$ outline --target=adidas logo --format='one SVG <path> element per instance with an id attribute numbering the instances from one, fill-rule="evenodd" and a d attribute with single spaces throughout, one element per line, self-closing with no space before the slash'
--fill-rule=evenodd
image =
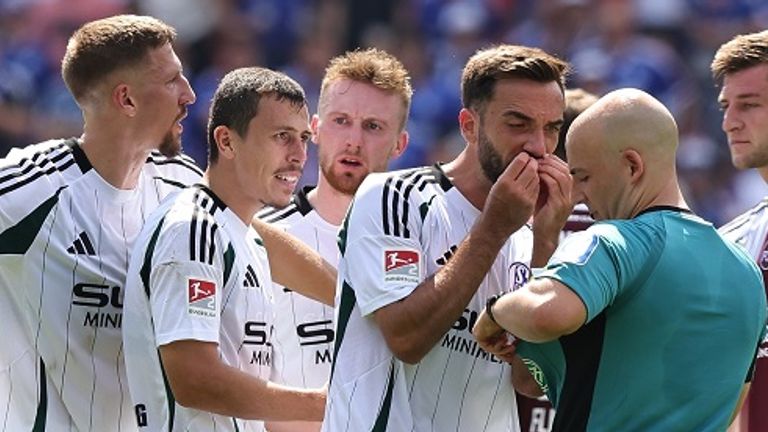
<path id="1" fill-rule="evenodd" d="M 94 256 L 96 255 L 95 250 L 88 236 L 84 230 L 79 235 L 75 240 L 71 246 L 67 248 L 67 252 L 74 255 L 83 255 Z"/>
<path id="2" fill-rule="evenodd" d="M 452 245 L 443 255 L 436 260 L 436 263 L 439 265 L 444 266 L 448 261 L 455 253 L 458 248 L 456 245 Z"/>
<path id="3" fill-rule="evenodd" d="M 249 263 L 246 268 L 245 274 L 245 278 L 243 282 L 243 287 L 260 287 L 259 283 L 254 270 Z"/>

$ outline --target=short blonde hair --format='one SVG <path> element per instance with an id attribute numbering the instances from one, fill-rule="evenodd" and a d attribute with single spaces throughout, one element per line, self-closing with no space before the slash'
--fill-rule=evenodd
<path id="1" fill-rule="evenodd" d="M 371 84 L 381 90 L 398 95 L 403 103 L 404 111 L 400 129 L 404 129 L 407 119 L 413 92 L 408 72 L 400 61 L 392 55 L 380 49 L 374 48 L 369 48 L 364 50 L 349 51 L 342 55 L 332 58 L 326 70 L 322 82 L 318 105 L 320 111 L 328 88 L 334 81 L 345 79 Z"/>
<path id="2" fill-rule="evenodd" d="M 70 37 L 62 62 L 61 73 L 64 81 L 76 101 L 80 103 L 88 90 L 116 70 L 135 66 L 143 61 L 151 49 L 158 48 L 173 41 L 176 35 L 174 28 L 155 18 L 147 16 L 125 15 L 118 15 L 86 23 Z"/>

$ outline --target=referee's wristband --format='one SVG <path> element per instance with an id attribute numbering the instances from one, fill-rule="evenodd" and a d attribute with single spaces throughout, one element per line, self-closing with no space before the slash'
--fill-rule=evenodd
<path id="1" fill-rule="evenodd" d="M 503 294 L 498 294 L 491 297 L 487 300 L 485 308 L 485 312 L 493 323 L 500 327 L 501 327 L 495 318 L 492 309 L 493 305 L 506 293 L 501 293 Z"/>

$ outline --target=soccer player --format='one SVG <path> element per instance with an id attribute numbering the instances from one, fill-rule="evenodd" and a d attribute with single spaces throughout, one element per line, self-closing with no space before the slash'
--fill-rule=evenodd
<path id="1" fill-rule="evenodd" d="M 27 363 L 35 352 L 42 359 L 36 374 L 8 383 L 11 405 L 5 425 L 10 430 L 30 430 L 33 426 L 42 430 L 136 430 L 136 423 L 128 397 L 121 351 L 122 292 L 127 264 L 128 246 L 140 228 L 147 208 L 155 208 L 163 197 L 180 185 L 196 181 L 202 174 L 187 157 L 173 157 L 180 148 L 181 121 L 195 98 L 171 45 L 176 31 L 151 17 L 117 16 L 85 24 L 70 39 L 62 65 L 62 77 L 84 114 L 84 135 L 76 139 L 54 140 L 13 152 L 3 161 L 0 221 L 0 256 L 3 303 L 10 306 L 26 331 L 4 334 L 3 353 L 13 350 L 8 344 L 29 345 Z"/>
<path id="2" fill-rule="evenodd" d="M 727 136 L 733 165 L 739 169 L 756 168 L 766 182 L 768 182 L 768 97 L 768 30 L 757 33 L 737 36 L 719 48 L 711 64 L 711 70 L 716 81 L 722 85 L 719 97 L 719 102 L 723 115 L 722 128 Z M 763 200 L 754 207 L 721 228 L 720 232 L 726 237 L 745 247 L 763 272 L 764 282 L 768 280 L 768 201 Z M 740 414 L 734 423 L 732 431 L 768 431 L 768 338 L 762 342 L 758 351 L 754 378 Z"/>
<path id="3" fill-rule="evenodd" d="M 563 120 L 563 77 L 568 65 L 540 50 L 519 46 L 503 45 L 478 51 L 466 64 L 462 78 L 463 109 L 459 112 L 459 125 L 467 146 L 457 158 L 447 164 L 368 176 L 359 187 L 339 237 L 340 254 L 335 353 L 323 431 L 438 431 L 519 430 L 511 373 L 528 373 L 521 364 L 515 368 L 478 348 L 469 330 L 489 297 L 518 287 L 528 278 L 531 258 L 541 266 L 554 249 L 560 231 L 570 210 L 570 176 L 564 162 L 551 155 Z M 526 225 L 533 214 L 533 227 Z"/>
<path id="4" fill-rule="evenodd" d="M 389 160 L 402 154 L 409 139 L 405 128 L 412 92 L 408 73 L 398 60 L 386 52 L 374 48 L 368 50 L 348 52 L 331 60 L 322 83 L 318 112 L 312 119 L 313 140 L 318 146 L 320 169 L 318 187 L 305 187 L 293 197 L 290 205 L 282 209 L 266 208 L 258 214 L 262 219 L 285 229 L 313 248 L 336 266 L 338 259 L 337 237 L 340 225 L 354 193 L 368 173 L 386 170 Z M 287 385 L 303 387 L 317 387 L 325 385 L 329 377 L 333 346 L 333 309 L 296 293 L 290 288 L 275 284 L 276 315 L 275 326 L 275 342 L 277 357 L 274 365 L 278 381 Z M 320 423 L 310 425 L 269 425 L 270 430 L 320 430 Z"/>
<path id="5" fill-rule="evenodd" d="M 4 430 L 61 430 L 136 431 L 136 417 L 128 395 L 121 339 L 123 292 L 130 248 L 146 217 L 168 193 L 200 180 L 202 173 L 186 156 L 172 156 L 180 150 L 181 121 L 195 98 L 172 46 L 176 30 L 154 18 L 139 16 L 114 16 L 85 24 L 71 36 L 62 65 L 62 76 L 83 113 L 85 125 L 81 138 L 53 140 L 12 151 L 0 164 L 0 303 L 4 320 L 13 322 L 4 326 L 0 357 L 3 369 L 0 378 L 0 420 Z M 281 254 L 293 249 L 271 232 L 264 237 L 268 247 L 279 246 Z M 322 271 L 314 272 L 316 282 L 327 285 Z M 275 274 L 276 279 L 290 280 L 293 276 Z"/>
<path id="6" fill-rule="evenodd" d="M 269 382 L 272 366 L 273 291 L 266 250 L 257 232 L 249 225 L 254 215 L 263 205 L 287 206 L 306 159 L 306 143 L 311 135 L 305 95 L 299 84 L 283 74 L 262 68 L 241 68 L 225 75 L 213 98 L 208 125 L 209 167 L 202 181 L 167 200 L 149 218 L 137 240 L 130 262 L 125 296 L 124 343 L 129 386 L 140 427 L 153 431 L 264 431 L 262 420 L 322 420 L 325 401 L 324 390 L 291 389 Z M 302 293 L 318 298 L 318 293 L 305 289 Z"/>
<path id="7" fill-rule="evenodd" d="M 759 271 L 743 249 L 722 238 L 711 224 L 690 213 L 680 190 L 674 165 L 679 132 L 671 113 L 653 97 L 637 89 L 623 89 L 609 93 L 579 116 L 568 133 L 567 151 L 577 197 L 587 205 L 598 223 L 565 239 L 542 272 L 522 288 L 490 302 L 476 323 L 474 333 L 481 345 L 494 352 L 507 347 L 506 331 L 523 340 L 516 350 L 532 370 L 557 410 L 553 431 L 596 430 L 725 430 L 736 410 L 739 397 L 749 376 L 766 318 L 766 302 Z"/>

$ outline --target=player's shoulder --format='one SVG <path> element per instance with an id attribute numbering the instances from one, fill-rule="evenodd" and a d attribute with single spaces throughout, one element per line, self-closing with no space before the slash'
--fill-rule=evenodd
<path id="1" fill-rule="evenodd" d="M 754 206 L 719 228 L 718 230 L 722 235 L 727 235 L 743 233 L 750 231 L 768 224 L 768 197 L 767 197 Z"/>
<path id="2" fill-rule="evenodd" d="M 206 187 L 201 185 L 195 185 L 179 191 L 162 204 L 155 216 L 161 218 L 161 228 L 158 233 L 158 243 L 166 245 L 173 245 L 172 249 L 181 251 L 184 255 L 193 260 L 211 261 L 216 248 L 215 244 L 223 234 L 221 228 L 220 215 L 227 208 L 222 201 Z"/>
<path id="3" fill-rule="evenodd" d="M 224 210 L 226 206 L 217 195 L 206 186 L 200 184 L 196 184 L 185 188 L 174 195 L 169 201 L 167 211 L 167 219 L 176 223 L 187 223 L 198 220 L 207 220 L 211 223 L 216 222 L 216 215 L 220 212 Z"/>
<path id="4" fill-rule="evenodd" d="M 25 196 L 30 197 L 34 195 L 49 195 L 62 185 L 91 169 L 91 165 L 80 148 L 76 138 L 51 140 L 21 148 L 12 149 L 6 157 L 0 159 L 0 196 L 24 190 Z M 43 193 L 44 189 L 49 189 L 49 193 Z"/>
<path id="5" fill-rule="evenodd" d="M 453 186 L 438 165 L 432 165 L 381 173 L 370 173 L 363 182 L 355 195 L 355 199 L 368 196 L 378 197 L 383 202 L 387 200 L 404 201 L 423 195 L 430 195 L 430 193 L 424 194 L 425 191 L 430 192 L 436 189 L 444 191 L 450 190 Z"/>
<path id="6" fill-rule="evenodd" d="M 144 169 L 148 171 L 155 178 L 165 182 L 186 185 L 196 182 L 203 176 L 203 171 L 197 166 L 192 158 L 184 154 L 180 154 L 175 156 L 166 156 L 157 151 L 152 151 L 148 156 L 146 160 Z"/>
<path id="7" fill-rule="evenodd" d="M 296 223 L 307 216 L 315 210 L 310 203 L 307 195 L 316 187 L 314 186 L 305 186 L 292 196 L 290 203 L 287 206 L 278 208 L 279 207 L 268 206 L 257 212 L 256 217 L 266 223 L 290 226 Z"/>

